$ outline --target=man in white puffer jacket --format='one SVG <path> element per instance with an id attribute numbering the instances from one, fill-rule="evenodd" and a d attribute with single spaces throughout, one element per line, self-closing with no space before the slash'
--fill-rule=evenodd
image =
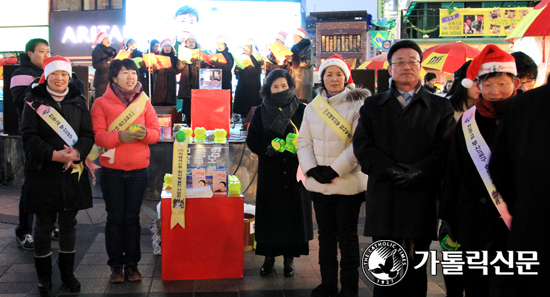
<path id="1" fill-rule="evenodd" d="M 334 296 L 338 291 L 338 265 L 337 254 L 339 245 L 341 253 L 340 274 L 341 290 L 338 296 L 358 296 L 359 269 L 359 246 L 357 232 L 359 210 L 366 190 L 367 176 L 363 174 L 353 151 L 351 139 L 359 118 L 359 111 L 364 101 L 371 93 L 363 89 L 355 89 L 348 64 L 337 54 L 324 61 L 319 70 L 321 83 L 320 94 L 306 107 L 302 124 L 298 138 L 298 156 L 301 168 L 306 175 L 305 182 L 306 189 L 311 192 L 311 198 L 314 204 L 319 235 L 319 259 L 322 282 L 312 293 L 312 297 Z"/>

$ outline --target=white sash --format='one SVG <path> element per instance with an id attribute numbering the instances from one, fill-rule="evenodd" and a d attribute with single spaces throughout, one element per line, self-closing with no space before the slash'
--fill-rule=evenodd
<path id="1" fill-rule="evenodd" d="M 40 105 L 36 110 L 33 106 L 31 102 L 25 102 L 30 106 L 62 139 L 68 146 L 72 146 L 78 141 L 78 137 L 74 130 L 70 125 L 56 109 L 50 106 Z"/>
<path id="2" fill-rule="evenodd" d="M 511 228 L 512 218 L 508 210 L 507 205 L 504 201 L 491 180 L 488 170 L 489 161 L 491 156 L 491 151 L 489 147 L 481 134 L 475 119 L 475 114 L 476 108 L 475 105 L 473 107 L 466 111 L 462 117 L 462 126 L 466 145 L 471 158 L 472 159 L 481 178 L 493 202 L 509 230 Z"/>

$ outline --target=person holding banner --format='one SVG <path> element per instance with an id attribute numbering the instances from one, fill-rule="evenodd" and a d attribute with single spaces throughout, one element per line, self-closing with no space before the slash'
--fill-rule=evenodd
<path id="1" fill-rule="evenodd" d="M 301 182 L 296 179 L 299 163 L 295 153 L 287 151 L 278 152 L 271 143 L 276 138 L 285 139 L 289 133 L 298 134 L 302 121 L 305 105 L 299 103 L 294 92 L 294 82 L 288 71 L 281 69 L 270 72 L 261 90 L 261 94 L 264 98 L 263 103 L 255 110 L 249 128 L 246 142 L 251 151 L 258 155 L 259 162 L 258 169 L 258 190 L 257 194 L 255 236 L 257 243 L 256 254 L 265 256 L 264 263 L 260 271 L 260 276 L 266 276 L 272 272 L 276 256 L 284 255 L 284 275 L 291 278 L 294 274 L 293 259 L 310 253 L 308 243 L 313 237 L 311 202 L 308 198 Z"/>
<path id="2" fill-rule="evenodd" d="M 117 56 L 117 50 L 110 46 L 110 40 L 109 35 L 105 32 L 99 32 L 96 37 L 92 45 L 93 50 L 92 53 L 92 65 L 95 70 L 94 81 L 95 94 L 95 98 L 101 97 L 105 92 L 109 81 L 108 76 L 109 63 Z"/>
<path id="3" fill-rule="evenodd" d="M 313 79 L 313 57 L 311 45 L 311 40 L 307 36 L 306 32 L 301 27 L 295 30 L 293 37 L 294 44 L 292 48 L 291 47 L 292 54 L 286 57 L 285 67 L 290 72 L 296 83 L 296 94 L 301 102 L 308 103 L 312 99 Z"/>
<path id="4" fill-rule="evenodd" d="M 361 172 L 361 168 L 354 154 L 352 139 L 359 116 L 359 111 L 365 99 L 371 95 L 369 90 L 356 88 L 352 78 L 350 66 L 338 55 L 333 55 L 322 63 L 319 70 L 321 84 L 319 95 L 306 107 L 298 140 L 298 157 L 302 171 L 306 174 L 305 187 L 309 191 L 314 205 L 319 235 L 319 260 L 322 283 L 312 291 L 311 297 L 321 297 L 334 296 L 338 291 L 338 246 L 341 254 L 340 269 L 341 292 L 337 296 L 348 297 L 358 297 L 360 256 L 359 241 L 357 232 L 360 206 L 364 200 L 367 181 L 367 176 Z"/>
<path id="5" fill-rule="evenodd" d="M 53 224 L 57 219 L 59 226 L 59 255 L 58 262 L 62 283 L 72 292 L 80 292 L 80 284 L 73 274 L 75 257 L 76 217 L 78 211 L 92 207 L 92 195 L 87 171 L 84 167 L 84 161 L 91 150 L 94 142 L 92 124 L 85 97 L 81 93 L 77 86 L 69 82 L 72 72 L 71 62 L 65 58 L 57 56 L 44 58 L 44 73 L 39 82 L 26 96 L 22 119 L 21 133 L 26 157 L 25 174 L 27 185 L 24 189 L 25 211 L 29 213 L 35 213 L 34 240 L 34 250 L 35 266 L 38 276 L 38 287 L 41 292 L 51 290 L 52 261 L 51 238 Z"/>
<path id="6" fill-rule="evenodd" d="M 156 76 L 153 100 L 153 105 L 158 106 L 176 106 L 176 76 L 181 68 L 182 64 L 178 59 L 174 48 L 170 39 L 164 39 L 161 44 L 161 51 L 160 55 L 169 57 L 171 62 L 171 67 L 167 68 L 158 69 Z"/>
<path id="7" fill-rule="evenodd" d="M 232 81 L 233 77 L 232 72 L 235 62 L 232 54 L 228 51 L 227 42 L 228 40 L 226 36 L 222 35 L 217 37 L 217 45 L 216 54 L 222 54 L 225 60 L 225 62 L 212 58 L 210 63 L 213 68 L 218 68 L 222 70 L 222 89 L 230 90 L 230 101 L 229 103 L 230 109 L 232 104 Z"/>
<path id="8" fill-rule="evenodd" d="M 185 115 L 186 119 L 185 120 L 188 126 L 191 126 L 191 89 L 199 89 L 200 85 L 200 69 L 203 64 L 200 57 L 200 47 L 196 39 L 193 35 L 188 35 L 184 43 L 186 49 L 197 50 L 198 54 L 197 56 L 193 56 L 188 60 L 182 60 L 178 69 L 181 73 L 179 85 L 178 98 L 183 100 L 182 111 Z"/>
<path id="9" fill-rule="evenodd" d="M 495 147 L 489 148 L 495 135 L 504 106 L 515 93 L 520 80 L 516 78 L 517 72 L 514 57 L 494 45 L 487 45 L 478 56 L 474 58 L 468 68 L 466 78 L 461 81 L 466 88 L 479 88 L 481 92 L 474 105 L 464 113 L 458 122 L 453 136 L 442 193 L 439 216 L 450 224 L 455 237 L 464 251 L 488 251 L 488 259 L 494 259 L 497 252 L 506 250 L 511 218 L 505 202 L 495 188 L 488 173 L 488 166 L 491 152 Z M 501 285 L 493 267 L 489 270 L 488 276 L 478 269 L 464 268 L 465 291 L 467 296 L 498 296 Z M 478 84 L 472 83 L 477 78 Z"/>
<path id="10" fill-rule="evenodd" d="M 138 269 L 138 263 L 141 259 L 140 240 L 140 228 L 139 215 L 144 193 L 148 183 L 150 150 L 149 145 L 157 143 L 160 137 L 160 128 L 156 112 L 150 102 L 137 79 L 138 67 L 132 59 L 112 60 L 109 70 L 109 86 L 104 96 L 97 99 L 91 110 L 91 114 L 96 144 L 108 150 L 100 156 L 101 172 L 100 184 L 105 202 L 107 214 L 107 221 L 105 231 L 105 241 L 108 258 L 108 264 L 111 268 L 110 282 L 119 283 L 124 281 L 124 275 L 131 281 L 141 281 L 141 275 Z"/>
<path id="11" fill-rule="evenodd" d="M 235 92 L 235 97 L 233 109 L 234 113 L 240 114 L 243 120 L 246 118 L 251 108 L 260 105 L 262 100 L 260 96 L 261 80 L 262 67 L 264 63 L 264 61 L 254 54 L 255 41 L 252 39 L 246 39 L 244 47 L 244 54 L 240 56 L 240 58 L 234 71 L 235 75 L 238 80 L 237 86 Z"/>
<path id="12" fill-rule="evenodd" d="M 287 60 L 280 61 L 275 55 L 271 49 L 270 48 L 269 60 L 268 58 L 269 62 L 266 65 L 266 76 L 272 71 L 276 69 L 283 68 L 284 68 L 283 63 Z M 284 45 L 285 41 L 286 43 L 287 33 L 283 31 L 280 31 L 276 34 L 275 39 L 275 43 L 280 42 Z"/>

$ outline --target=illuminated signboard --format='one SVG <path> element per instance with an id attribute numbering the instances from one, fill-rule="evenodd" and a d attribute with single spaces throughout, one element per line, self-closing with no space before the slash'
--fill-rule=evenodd
<path id="1" fill-rule="evenodd" d="M 59 55 L 69 57 L 90 57 L 92 52 L 91 46 L 98 32 L 103 31 L 107 32 L 110 36 L 111 40 L 111 46 L 119 50 L 124 36 L 125 14 L 124 10 L 103 10 L 99 11 L 76 11 L 50 12 L 50 48 L 54 55 Z"/>
<path id="2" fill-rule="evenodd" d="M 136 40 L 140 49 L 145 51 L 148 47 L 147 40 L 154 39 L 161 41 L 166 38 L 174 39 L 183 35 L 182 31 L 187 31 L 195 36 L 202 47 L 214 51 L 216 47 L 216 37 L 223 34 L 229 39 L 228 46 L 231 52 L 239 54 L 246 39 L 253 38 L 261 52 L 265 53 L 268 47 L 274 40 L 277 32 L 284 31 L 288 34 L 286 45 L 292 47 L 292 35 L 295 29 L 301 27 L 301 1 L 201 1 L 185 2 L 169 0 L 134 0 L 126 2 L 126 24 L 125 35 Z M 175 12 L 187 3 L 198 12 L 199 16 L 198 22 L 192 17 L 190 21 L 181 17 L 175 20 Z"/>

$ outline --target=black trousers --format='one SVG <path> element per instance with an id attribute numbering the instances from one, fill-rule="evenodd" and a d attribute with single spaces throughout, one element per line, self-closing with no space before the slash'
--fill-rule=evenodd
<path id="1" fill-rule="evenodd" d="M 19 206 L 19 225 L 16 227 L 15 232 L 17 237 L 21 237 L 25 235 L 26 234 L 32 234 L 33 230 L 33 228 L 34 214 L 31 214 L 25 213 L 24 194 L 24 190 L 25 184 L 23 184 L 21 191 Z"/>
<path id="2" fill-rule="evenodd" d="M 319 262 L 321 273 L 322 283 L 327 286 L 336 286 L 338 273 L 338 246 L 340 249 L 341 256 L 340 265 L 340 280 L 343 290 L 356 292 L 358 289 L 359 279 L 360 253 L 358 237 L 358 220 L 361 203 L 364 201 L 364 192 L 354 195 L 325 195 L 311 191 L 311 199 L 313 202 L 318 225 L 319 243 Z"/>
<path id="3" fill-rule="evenodd" d="M 51 253 L 51 235 L 54 223 L 58 220 L 59 228 L 59 251 L 66 252 L 75 252 L 76 228 L 77 223 L 76 216 L 79 211 L 70 211 L 66 212 L 60 212 L 36 213 L 36 221 L 34 229 L 34 244 L 35 246 L 34 255 L 38 257 L 42 257 Z"/>
<path id="4" fill-rule="evenodd" d="M 392 286 L 374 286 L 373 297 L 395 297 L 393 296 L 424 297 L 427 295 L 427 282 L 428 282 L 426 269 L 428 261 L 418 269 L 414 269 L 422 260 L 424 256 L 415 254 L 416 251 L 428 251 L 431 243 L 431 239 L 408 239 L 388 237 L 377 237 L 373 237 L 373 242 L 380 240 L 391 240 L 401 245 L 409 257 L 409 267 L 403 279 L 398 283 Z M 410 257 L 411 253 L 414 257 Z"/>

